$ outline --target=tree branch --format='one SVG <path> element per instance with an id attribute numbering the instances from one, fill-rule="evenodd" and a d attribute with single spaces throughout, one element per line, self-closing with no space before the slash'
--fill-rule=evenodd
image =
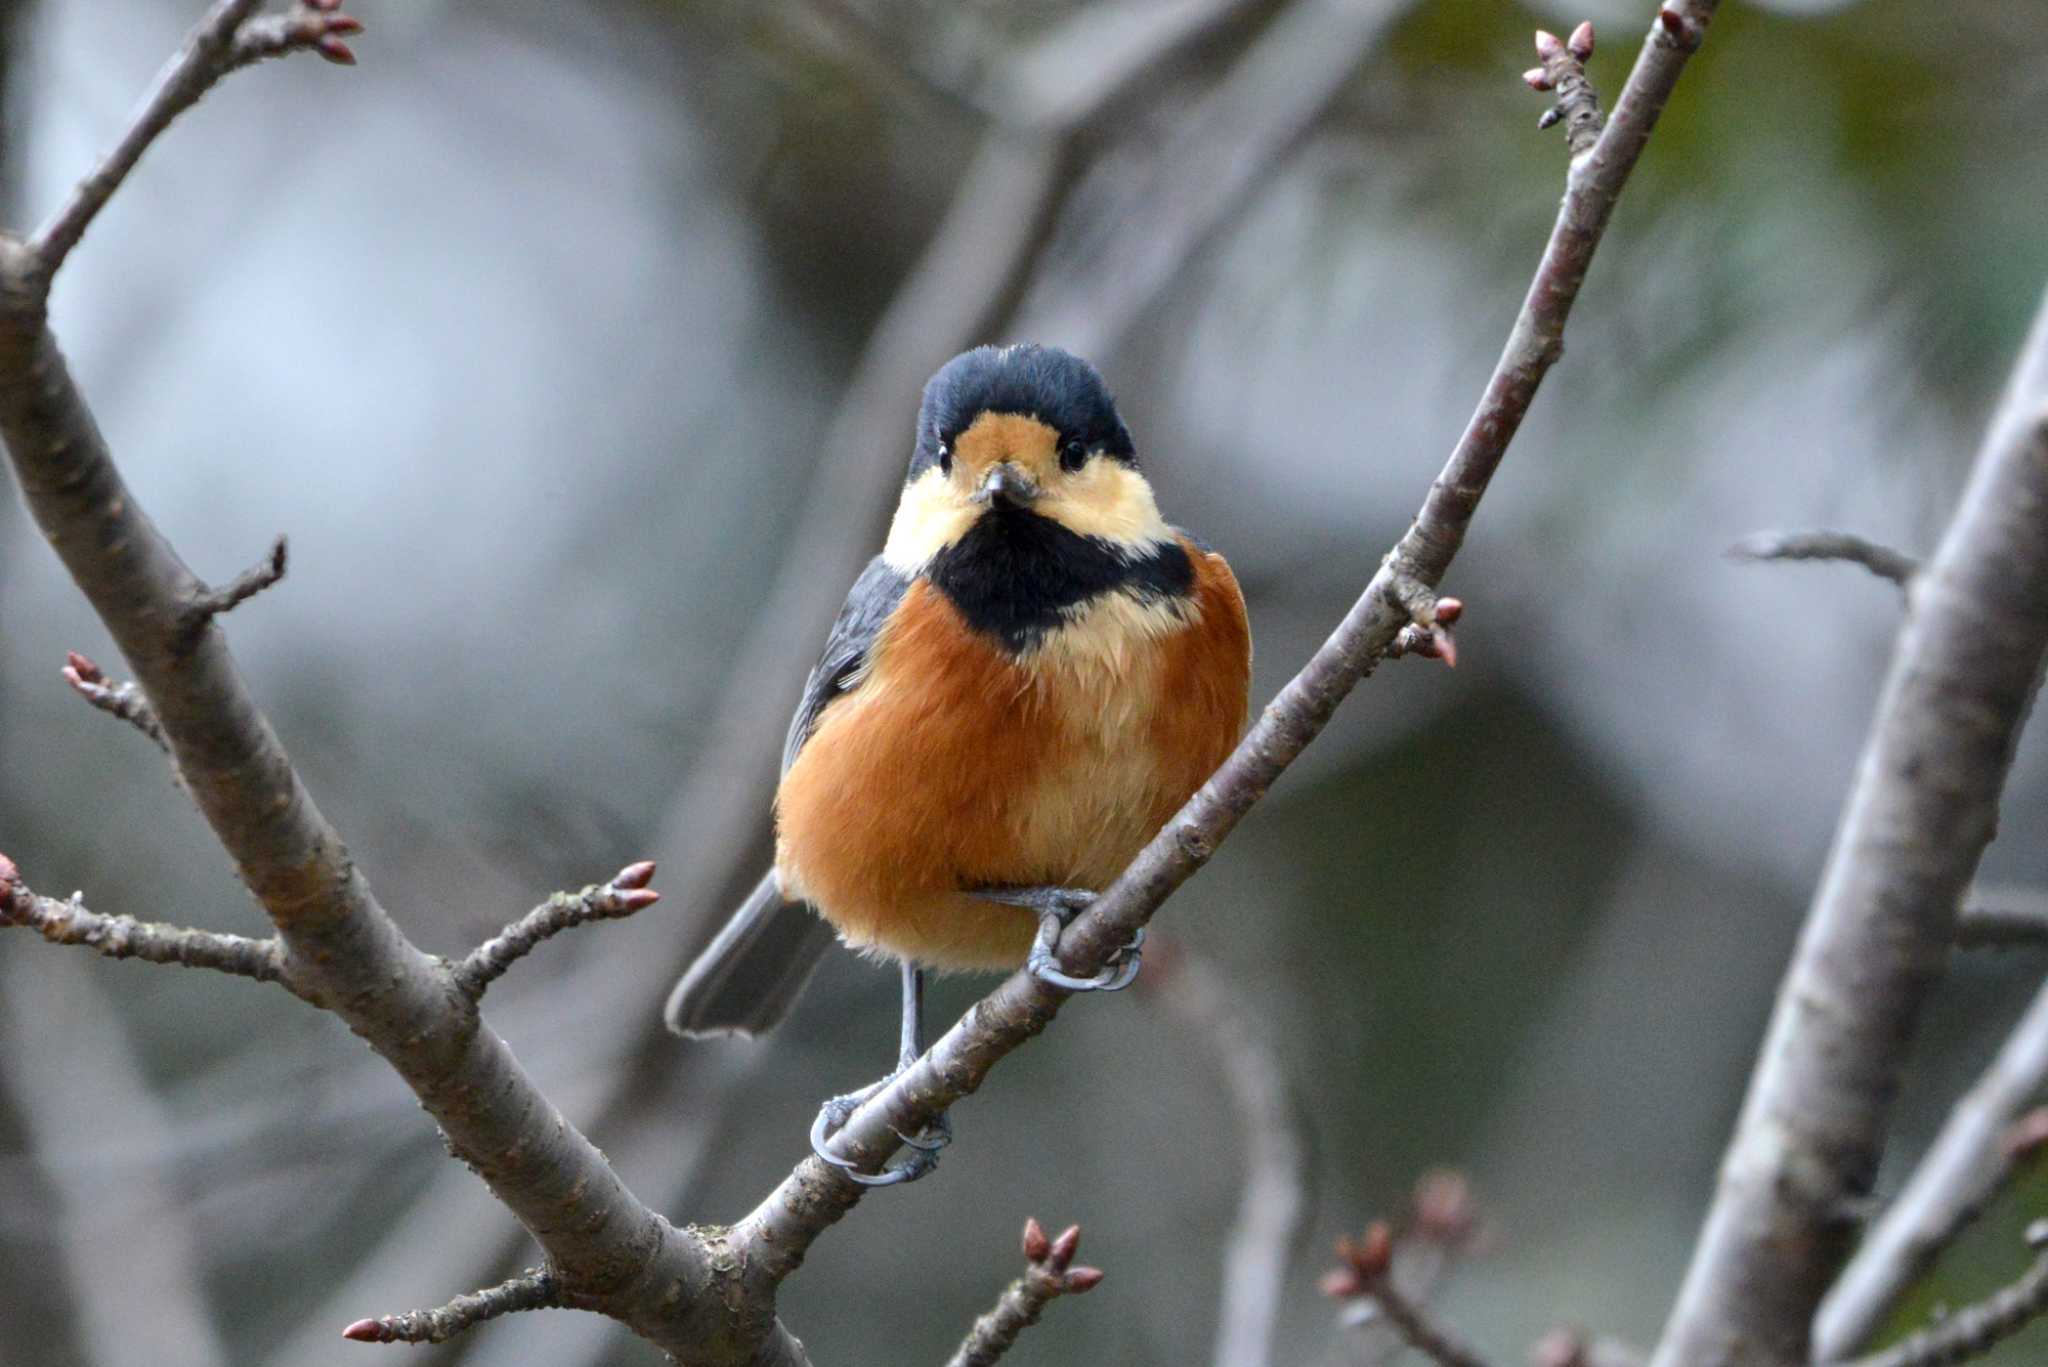
<path id="1" fill-rule="evenodd" d="M 1981 1302 L 1952 1313 L 1937 1324 L 1920 1331 L 1888 1350 L 1856 1360 L 1852 1367 L 1945 1367 L 1983 1355 L 2048 1310 L 2048 1221 L 2038 1221 L 2028 1230 L 2028 1244 L 2038 1251 L 2034 1262 L 2021 1278 Z"/>
<path id="2" fill-rule="evenodd" d="M 1444 1367 L 1487 1367 L 1486 1361 L 1436 1323 L 1419 1301 L 1412 1300 L 1394 1285 L 1393 1268 L 1395 1241 L 1391 1227 L 1383 1221 L 1372 1224 L 1360 1240 L 1341 1239 L 1336 1248 L 1343 1265 L 1322 1277 L 1321 1288 L 1326 1296 L 1369 1303 L 1410 1348 Z"/>
<path id="3" fill-rule="evenodd" d="M 2048 528 L 2037 514 L 2048 502 L 2048 300 L 2043 303 L 1953 521 L 1914 589 L 1917 609 L 1906 621 L 1811 912 L 1785 980 L 1703 1232 L 1653 1367 L 1806 1364 L 1814 1312 L 1851 1250 L 1859 1205 L 1871 1190 L 1887 1116 L 1921 1009 L 1949 958 L 1960 902 L 1993 831 L 2009 763 L 2048 648 Z"/>
<path id="4" fill-rule="evenodd" d="M 1433 593 L 1464 539 L 1477 505 L 1550 367 L 1562 353 L 1562 330 L 1618 197 L 1713 10 L 1716 0 L 1680 0 L 1676 30 L 1662 19 L 1655 23 L 1595 150 L 1573 161 L 1559 215 L 1509 339 L 1467 428 L 1412 524 L 1328 640 L 1260 716 L 1231 757 L 1061 938 L 1062 967 L 1076 976 L 1094 973 L 1213 852 L 1331 718 L 1337 705 L 1382 658 L 1401 629 L 1417 621 L 1417 605 L 1396 595 L 1396 585 L 1413 581 Z M 834 1138 L 835 1153 L 871 1169 L 951 1104 L 976 1090 L 998 1061 L 1048 1025 L 1067 995 L 1021 970 L 980 1001 L 921 1058 L 857 1110 Z M 733 1230 L 733 1239 L 768 1277 L 780 1279 L 799 1265 L 810 1243 L 854 1206 L 866 1189 L 833 1166 L 811 1156 Z"/>
<path id="5" fill-rule="evenodd" d="M 563 931 L 594 921 L 626 917 L 656 903 L 661 895 L 647 886 L 657 867 L 652 861 L 642 861 L 626 866 L 605 885 L 590 885 L 576 893 L 557 893 L 473 951 L 454 970 L 455 983 L 473 1000 L 480 999 L 489 985 L 543 941 Z"/>
<path id="6" fill-rule="evenodd" d="M 1982 1075 L 1954 1105 L 1940 1131 L 1898 1195 L 1865 1236 L 1849 1264 L 1821 1304 L 1814 1328 L 1815 1360 L 1833 1362 L 1858 1352 L 1881 1328 L 1896 1303 L 2010 1180 L 2024 1145 L 2015 1142 L 2022 1113 L 2048 1085 L 2048 986 L 2043 987 Z"/>
<path id="7" fill-rule="evenodd" d="M 1238 1212 L 1226 1245 L 1213 1360 L 1217 1367 L 1268 1367 L 1288 1269 L 1289 1255 L 1305 1212 L 1304 1177 L 1308 1160 L 1284 1066 L 1259 1022 L 1239 1005 L 1235 986 L 1224 983 L 1207 962 L 1176 944 L 1171 947 L 1156 942 L 1148 950 L 1148 973 L 1140 980 L 1156 987 L 1159 1003 L 1209 1040 L 1220 1064 L 1244 1149 L 1244 1175 Z"/>
<path id="8" fill-rule="evenodd" d="M 1727 554 L 1732 558 L 1749 561 L 1836 561 L 1856 564 L 1903 589 L 1908 588 L 1919 571 L 1919 562 L 1906 554 L 1851 533 L 1823 530 L 1803 532 L 1769 532 L 1756 534 L 1729 548 Z"/>
<path id="9" fill-rule="evenodd" d="M 189 34 L 182 50 L 166 65 L 120 138 L 65 202 L 33 235 L 27 249 L 32 261 L 26 280 L 43 291 L 92 222 L 156 138 L 224 76 L 242 66 L 302 49 L 314 49 L 328 60 L 349 65 L 354 59 L 342 37 L 361 31 L 361 23 L 337 12 L 341 0 L 300 0 L 287 15 L 251 17 L 264 0 L 218 0 Z"/>
<path id="10" fill-rule="evenodd" d="M 287 977 L 280 943 L 274 938 L 263 940 L 95 913 L 85 908 L 78 894 L 63 901 L 36 894 L 19 880 L 19 871 L 8 857 L 0 853 L 0 922 L 32 928 L 53 944 L 85 946 L 105 957 L 208 969 L 280 985 L 297 995 L 305 996 Z"/>
<path id="11" fill-rule="evenodd" d="M 132 726 L 166 754 L 170 755 L 170 746 L 147 698 L 134 682 L 112 685 L 96 663 L 78 652 L 69 652 L 63 676 L 72 689 L 94 707 Z"/>
<path id="12" fill-rule="evenodd" d="M 1982 888 L 1971 891 L 1959 914 L 1956 930 L 1956 943 L 1964 948 L 2048 945 L 2048 892 L 2025 888 Z"/>
<path id="13" fill-rule="evenodd" d="M 355 1321 L 342 1330 L 343 1338 L 365 1343 L 442 1343 L 477 1325 L 505 1314 L 563 1306 L 561 1287 L 549 1269 L 533 1268 L 496 1286 L 458 1296 L 441 1307 Z"/>
<path id="14" fill-rule="evenodd" d="M 946 1367 L 991 1367 L 1012 1347 L 1024 1329 L 1037 1322 L 1046 1305 L 1061 1296 L 1085 1294 L 1101 1282 L 1104 1272 L 1092 1267 L 1070 1267 L 1080 1236 L 1080 1226 L 1070 1226 L 1055 1239 L 1049 1239 L 1035 1218 L 1026 1220 L 1022 1242 L 1028 1266 L 1024 1274 L 1006 1288 L 993 1308 L 978 1319 Z"/>

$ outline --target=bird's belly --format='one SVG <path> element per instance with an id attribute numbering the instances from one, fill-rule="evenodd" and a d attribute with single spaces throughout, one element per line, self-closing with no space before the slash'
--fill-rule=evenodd
<path id="1" fill-rule="evenodd" d="M 1156 725 L 1161 707 L 1169 706 L 1166 655 L 1151 641 L 1135 637 L 1105 651 L 1099 642 L 1054 640 L 1020 658 L 965 636 L 913 655 L 900 640 L 857 691 L 832 704 L 786 776 L 778 798 L 778 865 L 786 892 L 812 902 L 850 944 L 944 968 L 1002 968 L 1021 962 L 1036 927 L 1030 912 L 968 896 L 969 889 L 993 885 L 1056 885 L 1100 889 L 1111 881 L 1208 772 L 1212 744 L 1194 756 L 1175 752 L 1173 729 Z M 906 605 L 904 616 L 915 641 L 915 605 Z"/>

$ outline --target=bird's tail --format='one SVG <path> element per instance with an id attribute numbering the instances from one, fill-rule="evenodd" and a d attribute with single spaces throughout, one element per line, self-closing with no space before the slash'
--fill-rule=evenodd
<path id="1" fill-rule="evenodd" d="M 663 1017 L 669 1030 L 686 1038 L 726 1034 L 754 1035 L 774 1027 L 787 1013 L 833 939 L 831 927 L 804 904 L 784 901 L 771 870 L 683 975 L 667 1000 Z"/>

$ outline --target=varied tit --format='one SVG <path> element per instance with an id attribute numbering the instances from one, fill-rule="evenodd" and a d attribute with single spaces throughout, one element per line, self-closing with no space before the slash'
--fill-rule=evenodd
<path id="1" fill-rule="evenodd" d="M 1062 926 L 1110 882 L 1233 749 L 1247 718 L 1251 644 L 1241 592 L 1224 558 L 1163 520 L 1111 395 L 1089 363 L 1051 346 L 978 347 L 951 360 L 926 385 L 905 485 L 884 548 L 852 585 L 787 733 L 777 800 L 775 866 L 678 984 L 665 1007 L 668 1027 L 684 1035 L 762 1032 L 784 1016 L 832 938 L 903 965 L 902 1068 L 921 1054 L 924 969 L 1029 969 L 1069 991 L 1122 987 L 1137 969 L 1136 946 L 1091 980 L 1060 973 L 1054 951 Z M 949 1132 L 944 1122 L 908 1141 L 908 1160 L 880 1174 L 851 1173 L 871 1185 L 909 1180 L 930 1169 Z M 811 1135 L 822 1157 L 846 1169 L 824 1142 L 876 1085 L 825 1104 Z"/>

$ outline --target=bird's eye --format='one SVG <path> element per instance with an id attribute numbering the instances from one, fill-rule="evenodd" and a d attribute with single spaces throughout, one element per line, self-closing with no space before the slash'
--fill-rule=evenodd
<path id="1" fill-rule="evenodd" d="M 953 458 L 949 445 L 942 441 L 937 447 L 937 462 L 942 474 L 949 476 L 952 470 Z"/>
<path id="2" fill-rule="evenodd" d="M 1078 472 L 1085 464 L 1089 454 L 1087 444 L 1079 439 L 1070 439 L 1061 447 L 1061 467 L 1068 472 Z"/>

